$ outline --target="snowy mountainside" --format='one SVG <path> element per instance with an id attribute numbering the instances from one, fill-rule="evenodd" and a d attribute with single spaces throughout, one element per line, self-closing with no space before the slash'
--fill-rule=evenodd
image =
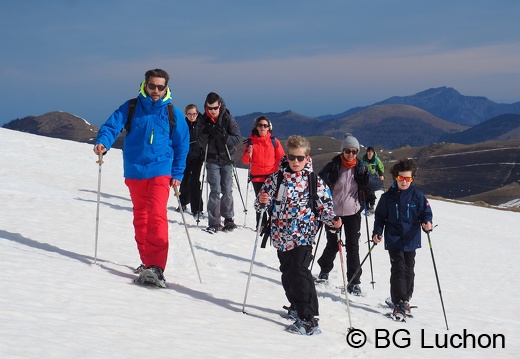
<path id="1" fill-rule="evenodd" d="M 369 263 L 363 267 L 362 286 L 365 297 L 349 297 L 352 326 L 365 333 L 367 340 L 361 348 L 355 348 L 345 340 L 349 324 L 344 294 L 337 287 L 342 285 L 339 258 L 331 274 L 330 284 L 317 286 L 320 304 L 320 325 L 324 333 L 315 337 L 298 336 L 284 331 L 290 322 L 281 316 L 287 303 L 281 285 L 276 254 L 272 247 L 258 248 L 246 306 L 247 316 L 241 312 L 255 236 L 250 228 L 239 228 L 230 233 L 211 235 L 201 231 L 191 216 L 185 216 L 203 282 L 199 283 L 180 213 L 174 211 L 178 201 L 172 195 L 169 203 L 170 255 L 165 274 L 168 284 L 165 290 L 134 285 L 132 268 L 139 264 L 132 228 L 132 206 L 123 180 L 121 150 L 112 150 L 104 159 L 101 174 L 100 216 L 97 262 L 94 266 L 98 167 L 91 145 L 0 129 L 0 139 L 5 149 L 0 159 L 0 255 L 2 287 L 0 294 L 0 357 L 5 358 L 267 358 L 373 358 L 377 357 L 424 358 L 454 357 L 475 358 L 514 358 L 520 349 L 518 303 L 520 297 L 518 224 L 520 213 L 431 200 L 436 228 L 431 236 L 449 327 L 446 331 L 427 238 L 423 235 L 423 248 L 418 250 L 416 262 L 416 286 L 413 300 L 415 317 L 406 323 L 394 323 L 382 315 L 389 310 L 382 307 L 389 291 L 389 260 L 382 244 L 372 250 L 375 288 L 371 289 Z M 487 337 L 497 339 L 498 348 L 477 346 L 438 348 L 447 338 L 457 345 L 464 334 L 474 335 L 483 345 Z M 236 224 L 244 224 L 244 214 L 238 191 L 234 188 Z M 246 218 L 247 226 L 254 227 L 253 190 L 249 186 L 249 211 Z M 361 231 L 361 256 L 367 253 L 365 217 Z M 246 191 L 247 172 L 239 168 L 242 191 Z M 385 333 L 396 339 L 389 344 L 384 338 Z M 499 334 L 505 338 L 505 348 L 501 348 Z M 323 237 L 318 250 L 319 256 L 325 241 Z M 320 272 L 315 262 L 314 273 Z M 368 217 L 370 231 L 373 220 Z"/>

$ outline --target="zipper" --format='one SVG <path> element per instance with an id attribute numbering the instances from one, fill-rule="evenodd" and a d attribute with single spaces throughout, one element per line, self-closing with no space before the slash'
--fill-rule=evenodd
<path id="1" fill-rule="evenodd" d="M 152 130 L 150 140 L 150 146 L 153 142 L 154 138 L 154 128 L 152 128 Z"/>
<path id="2" fill-rule="evenodd" d="M 395 205 L 396 209 L 396 214 L 398 220 L 399 218 L 399 209 L 398 204 Z"/>

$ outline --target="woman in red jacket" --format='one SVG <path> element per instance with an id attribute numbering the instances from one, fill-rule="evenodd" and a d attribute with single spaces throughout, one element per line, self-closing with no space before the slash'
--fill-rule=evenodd
<path id="1" fill-rule="evenodd" d="M 252 132 L 244 147 L 242 158 L 242 163 L 249 165 L 250 178 L 255 192 L 255 196 L 257 196 L 266 178 L 271 174 L 277 171 L 280 163 L 281 159 L 285 154 L 284 150 L 279 140 L 272 135 L 272 124 L 270 120 L 264 116 L 260 116 L 255 119 Z M 260 214 L 257 212 L 257 226 Z"/>

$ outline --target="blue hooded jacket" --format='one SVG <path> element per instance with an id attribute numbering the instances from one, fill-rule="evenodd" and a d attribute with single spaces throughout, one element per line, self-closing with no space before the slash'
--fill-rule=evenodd
<path id="1" fill-rule="evenodd" d="M 182 180 L 189 148 L 190 134 L 182 111 L 174 106 L 174 115 L 176 124 L 170 132 L 170 127 L 168 115 L 168 105 L 172 100 L 170 88 L 163 98 L 155 102 L 144 91 L 144 81 L 141 86 L 131 124 L 131 128 L 124 141 L 123 153 L 124 165 L 124 177 L 131 179 L 146 179 L 161 176 L 170 176 L 175 179 Z M 99 130 L 96 144 L 101 143 L 109 150 L 127 123 L 129 102 L 127 101 L 116 110 Z"/>
<path id="2" fill-rule="evenodd" d="M 411 252 L 421 247 L 421 223 L 428 222 L 432 223 L 433 214 L 429 204 L 424 194 L 412 185 L 404 191 L 399 190 L 395 181 L 392 186 L 388 191 L 381 195 L 374 214 L 375 218 L 373 234 L 382 235 L 384 228 L 384 236 L 385 250 L 393 249 L 402 250 L 406 252 Z"/>

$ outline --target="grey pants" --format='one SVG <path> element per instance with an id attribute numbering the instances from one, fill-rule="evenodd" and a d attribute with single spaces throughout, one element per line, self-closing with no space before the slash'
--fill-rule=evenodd
<path id="1" fill-rule="evenodd" d="M 231 164 L 218 162 L 207 162 L 206 168 L 207 172 L 207 180 L 210 187 L 210 192 L 207 205 L 208 221 L 209 226 L 213 226 L 220 225 L 221 222 L 220 217 L 228 218 L 232 219 L 234 216 L 234 206 L 232 190 L 233 172 L 233 167 Z"/>

